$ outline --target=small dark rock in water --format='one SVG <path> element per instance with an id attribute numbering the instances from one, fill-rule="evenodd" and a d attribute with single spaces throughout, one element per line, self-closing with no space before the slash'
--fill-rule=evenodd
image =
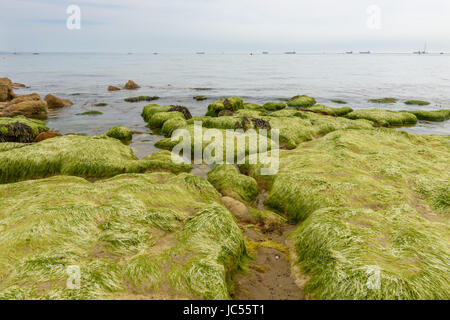
<path id="1" fill-rule="evenodd" d="M 131 80 L 130 80 L 125 84 L 124 89 L 126 89 L 131 90 L 140 88 L 140 86 L 133 81 Z"/>
<path id="2" fill-rule="evenodd" d="M 147 101 L 151 101 L 159 99 L 159 97 L 157 96 L 140 96 L 138 97 L 134 97 L 126 98 L 125 101 L 128 102 L 136 102 Z"/>
<path id="3" fill-rule="evenodd" d="M 261 119 L 256 118 L 252 118 L 251 120 L 255 128 L 265 129 L 270 130 L 271 128 L 270 123 L 268 121 Z"/>
<path id="4" fill-rule="evenodd" d="M 112 85 L 108 87 L 108 91 L 117 91 L 121 90 L 119 87 L 113 86 Z"/>
<path id="5" fill-rule="evenodd" d="M 223 110 L 218 113 L 218 117 L 225 116 L 231 116 L 235 113 L 231 110 Z"/>
<path id="6" fill-rule="evenodd" d="M 202 101 L 207 100 L 207 98 L 203 96 L 195 96 L 192 98 L 198 101 Z"/>
<path id="7" fill-rule="evenodd" d="M 213 89 L 211 88 L 193 88 L 194 90 L 199 91 L 208 91 Z"/>
<path id="8" fill-rule="evenodd" d="M 189 110 L 189 109 L 184 106 L 171 106 L 171 108 L 167 111 L 169 112 L 173 112 L 177 111 L 183 113 L 184 116 L 186 120 L 188 120 L 192 118 L 192 116 Z"/>
<path id="9" fill-rule="evenodd" d="M 34 142 L 38 142 L 46 140 L 52 138 L 60 136 L 62 136 L 62 134 L 55 132 L 41 132 L 34 140 Z"/>

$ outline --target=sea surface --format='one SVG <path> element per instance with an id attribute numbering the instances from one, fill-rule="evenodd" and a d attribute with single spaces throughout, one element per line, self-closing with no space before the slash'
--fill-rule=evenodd
<path id="1" fill-rule="evenodd" d="M 163 137 L 153 134 L 141 117 L 142 108 L 149 102 L 129 103 L 123 101 L 128 97 L 144 95 L 161 97 L 153 103 L 186 105 L 193 115 L 204 115 L 208 104 L 221 97 L 240 96 L 247 102 L 263 103 L 291 97 L 300 94 L 307 94 L 316 98 L 318 103 L 334 106 L 342 106 L 329 101 L 333 99 L 344 99 L 352 109 L 383 108 L 395 110 L 416 109 L 433 110 L 450 107 L 450 55 L 376 54 L 363 55 L 327 54 L 299 54 L 295 55 L 275 54 L 167 54 L 93 54 L 43 53 L 38 55 L 24 54 L 0 54 L 0 77 L 9 77 L 12 81 L 27 84 L 27 88 L 14 90 L 19 94 L 37 92 L 43 97 L 49 93 L 72 100 L 74 105 L 53 112 L 47 121 L 49 127 L 62 133 L 104 134 L 111 126 L 122 125 L 143 133 L 134 135 L 132 146 L 137 156 L 142 157 L 155 151 L 154 143 Z M 417 126 L 400 129 L 417 133 L 450 134 L 450 121 L 435 123 L 420 121 Z M 107 92 L 108 85 L 122 86 L 132 78 L 142 89 Z M 369 103 L 368 98 L 394 97 L 399 99 L 399 103 L 386 105 Z M 403 102 L 410 99 L 426 100 L 432 103 L 429 107 L 407 106 Z M 104 114 L 95 116 L 82 116 L 77 114 L 90 110 L 99 110 Z M 209 100 L 198 102 L 192 98 L 197 95 L 205 95 Z M 96 107 L 95 103 L 106 102 L 106 107 Z"/>

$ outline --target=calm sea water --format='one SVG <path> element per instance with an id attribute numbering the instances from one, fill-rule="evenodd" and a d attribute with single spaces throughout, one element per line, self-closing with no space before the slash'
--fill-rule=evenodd
<path id="1" fill-rule="evenodd" d="M 369 55 L 311 54 L 284 55 L 280 54 L 257 55 L 239 54 L 207 54 L 203 55 L 189 54 L 42 54 L 38 55 L 24 54 L 4 54 L 0 62 L 0 75 L 8 77 L 14 81 L 26 84 L 29 88 L 14 91 L 18 93 L 38 92 L 42 97 L 49 93 L 72 100 L 76 104 L 57 111 L 48 118 L 48 126 L 63 133 L 102 134 L 114 125 L 125 125 L 144 134 L 135 135 L 132 146 L 140 158 L 156 150 L 153 145 L 161 136 L 152 135 L 140 115 L 145 103 L 125 103 L 124 98 L 141 95 L 159 96 L 158 104 L 177 104 L 187 106 L 194 115 L 203 115 L 210 102 L 222 97 L 235 95 L 243 97 L 246 102 L 262 103 L 301 94 L 312 95 L 319 103 L 335 106 L 329 99 L 344 99 L 353 109 L 370 108 L 388 108 L 393 110 L 450 108 L 450 55 L 373 54 Z M 450 134 L 450 121 L 439 123 L 420 122 L 416 127 L 402 129 L 413 132 L 422 133 Z M 130 78 L 142 86 L 140 90 L 108 92 L 107 85 L 123 86 Z M 395 97 L 401 101 L 391 105 L 378 105 L 369 103 L 368 98 Z M 416 99 L 430 101 L 432 105 L 424 107 L 405 106 L 401 100 Z M 81 116 L 76 114 L 90 110 L 99 110 L 104 114 L 96 116 Z M 209 100 L 200 102 L 193 100 L 194 95 L 205 95 Z M 94 107 L 99 102 L 109 103 L 107 107 Z"/>

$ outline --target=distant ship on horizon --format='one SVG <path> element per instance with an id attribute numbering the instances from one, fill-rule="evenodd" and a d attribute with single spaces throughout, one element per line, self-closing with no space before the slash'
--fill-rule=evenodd
<path id="1" fill-rule="evenodd" d="M 206 53 L 202 51 L 198 51 L 200 52 L 196 52 L 196 54 L 200 55 L 204 55 Z"/>
<path id="2" fill-rule="evenodd" d="M 295 55 L 296 53 L 295 49 L 294 51 L 290 51 L 284 53 L 290 55 Z"/>
<path id="3" fill-rule="evenodd" d="M 267 51 L 263 51 L 262 54 L 269 54 L 269 52 Z"/>
<path id="4" fill-rule="evenodd" d="M 353 51 L 346 51 L 348 52 L 344 52 L 347 54 L 353 54 Z"/>
<path id="5" fill-rule="evenodd" d="M 358 53 L 363 54 L 371 54 L 371 52 L 369 51 L 361 51 Z"/>

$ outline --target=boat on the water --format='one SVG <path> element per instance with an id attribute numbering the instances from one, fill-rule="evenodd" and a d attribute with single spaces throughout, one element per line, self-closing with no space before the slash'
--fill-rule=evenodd
<path id="1" fill-rule="evenodd" d="M 270 53 L 267 51 L 264 51 L 261 53 L 266 55 Z"/>
<path id="2" fill-rule="evenodd" d="M 206 53 L 202 51 L 198 51 L 200 52 L 196 52 L 196 54 L 200 55 L 204 55 Z"/>
<path id="3" fill-rule="evenodd" d="M 344 52 L 347 54 L 353 54 L 353 51 L 346 51 L 348 52 Z"/>
<path id="4" fill-rule="evenodd" d="M 363 54 L 371 54 L 371 52 L 369 51 L 361 51 L 358 53 Z"/>
<path id="5" fill-rule="evenodd" d="M 294 51 L 290 51 L 284 53 L 290 55 L 295 55 L 296 53 L 295 49 Z"/>
<path id="6" fill-rule="evenodd" d="M 424 51 L 419 51 L 421 50 L 413 52 L 413 54 L 417 54 L 420 55 L 429 53 L 425 50 L 427 50 L 427 45 L 426 42 L 423 50 Z"/>

